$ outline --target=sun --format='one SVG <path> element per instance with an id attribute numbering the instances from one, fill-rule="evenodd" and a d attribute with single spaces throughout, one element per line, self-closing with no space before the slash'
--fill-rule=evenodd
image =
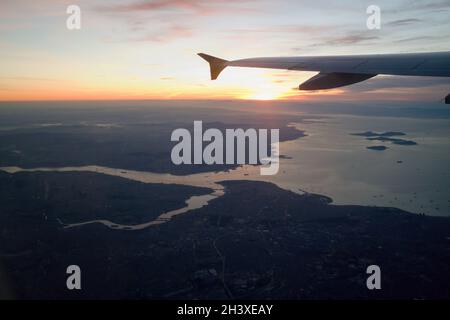
<path id="1" fill-rule="evenodd" d="M 240 99 L 249 100 L 256 100 L 267 101 L 283 99 L 283 98 L 292 86 L 288 83 L 282 82 L 281 83 L 277 77 L 272 76 L 272 73 L 265 72 L 257 70 L 248 70 L 245 72 L 239 72 L 224 74 L 223 79 L 234 85 L 238 84 L 242 91 L 236 92 L 236 96 Z"/>
<path id="2" fill-rule="evenodd" d="M 247 94 L 244 98 L 244 99 L 251 100 L 260 100 L 264 101 L 275 100 L 281 99 L 284 96 L 285 92 L 285 88 L 281 87 L 282 88 L 272 85 L 267 85 L 265 86 L 259 87 L 253 90 Z"/>
<path id="3" fill-rule="evenodd" d="M 246 98 L 246 99 L 253 100 L 261 100 L 266 101 L 271 100 L 275 100 L 279 98 L 279 94 L 272 92 L 259 92 L 257 93 L 251 94 L 251 95 Z"/>

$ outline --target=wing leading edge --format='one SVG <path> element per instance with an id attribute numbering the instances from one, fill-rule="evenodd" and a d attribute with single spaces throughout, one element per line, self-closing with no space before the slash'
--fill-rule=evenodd
<path id="1" fill-rule="evenodd" d="M 275 57 L 243 59 L 230 61 L 224 60 L 202 53 L 198 54 L 210 64 L 211 75 L 211 79 L 215 80 L 225 67 L 241 67 L 278 69 L 319 72 L 319 74 L 308 80 L 299 86 L 299 90 L 314 90 L 329 89 L 348 85 L 360 82 L 369 79 L 379 74 L 411 76 L 450 77 L 450 52 L 437 52 L 431 53 L 386 54 L 370 55 L 327 56 L 307 57 Z M 447 98 L 445 103 L 449 103 Z"/>

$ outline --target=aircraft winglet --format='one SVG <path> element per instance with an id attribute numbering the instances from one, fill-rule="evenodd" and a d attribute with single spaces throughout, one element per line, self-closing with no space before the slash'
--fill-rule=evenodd
<path id="1" fill-rule="evenodd" d="M 198 53 L 198 55 L 208 62 L 210 65 L 211 80 L 215 80 L 226 66 L 227 66 L 228 61 L 223 59 L 218 58 L 213 56 L 202 53 Z"/>

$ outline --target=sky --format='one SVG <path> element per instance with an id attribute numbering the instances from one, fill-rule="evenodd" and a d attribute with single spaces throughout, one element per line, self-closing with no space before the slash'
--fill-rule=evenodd
<path id="1" fill-rule="evenodd" d="M 237 68 L 227 68 L 216 81 L 210 81 L 208 64 L 195 54 L 202 52 L 230 60 L 249 57 L 389 53 L 439 51 L 450 51 L 450 0 L 385 0 L 355 1 L 295 0 L 277 1 L 255 0 L 119 0 L 39 0 L 1 0 L 0 5 L 0 100 L 71 100 L 136 99 L 254 99 L 261 100 L 284 99 L 313 100 L 335 99 L 362 100 L 394 100 L 437 101 L 450 93 L 450 80 L 439 78 L 398 77 L 380 76 L 359 84 L 343 88 L 310 93 L 298 91 L 298 85 L 316 74 L 309 72 Z M 368 15 L 365 11 L 369 5 L 377 5 L 381 10 L 381 29 L 369 30 L 366 25 Z M 65 24 L 70 15 L 66 12 L 68 5 L 77 5 L 81 10 L 81 30 L 69 30 Z"/>

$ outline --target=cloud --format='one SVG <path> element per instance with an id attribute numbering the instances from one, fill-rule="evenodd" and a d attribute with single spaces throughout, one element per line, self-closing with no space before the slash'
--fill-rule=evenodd
<path id="1" fill-rule="evenodd" d="M 403 2 L 394 8 L 386 11 L 387 13 L 396 14 L 408 12 L 414 12 L 419 11 L 422 13 L 432 11 L 445 11 L 450 9 L 450 2 L 447 0 L 407 0 L 409 1 Z"/>
<path id="2" fill-rule="evenodd" d="M 165 42 L 169 42 L 181 38 L 191 37 L 193 34 L 193 29 L 188 27 L 175 25 L 171 25 L 164 29 L 159 29 L 141 36 L 128 39 L 131 41 L 144 42 L 148 41 L 149 42 L 158 42 L 162 43 Z"/>
<path id="3" fill-rule="evenodd" d="M 396 40 L 397 43 L 412 42 L 421 41 L 421 42 L 430 40 L 434 40 L 438 38 L 439 37 L 429 36 L 417 36 L 415 37 L 404 38 L 402 39 Z"/>
<path id="4" fill-rule="evenodd" d="M 345 35 L 337 35 L 333 37 L 325 37 L 317 42 L 312 44 L 306 47 L 327 47 L 348 46 L 352 46 L 361 44 L 366 43 L 370 43 L 376 40 L 381 39 L 378 36 L 366 34 L 366 33 L 355 32 L 355 33 L 350 32 Z M 305 48 L 298 48 L 292 48 L 297 51 Z"/>
<path id="5" fill-rule="evenodd" d="M 441 10 L 450 9 L 450 2 L 447 0 L 427 1 L 419 0 L 421 1 L 415 0 L 409 0 L 410 4 L 409 4 L 402 6 L 402 10 Z"/>
<path id="6" fill-rule="evenodd" d="M 272 33 L 295 34 L 318 35 L 328 32 L 337 28 L 336 26 L 326 25 L 306 25 L 300 24 L 292 25 L 278 25 L 260 28 L 246 29 L 244 28 L 227 30 L 227 33 L 236 34 L 247 34 L 251 35 L 256 34 L 267 34 Z"/>
<path id="7" fill-rule="evenodd" d="M 204 32 L 197 27 L 201 19 L 212 15 L 227 14 L 238 14 L 246 12 L 253 12 L 257 10 L 257 6 L 252 8 L 252 4 L 258 3 L 257 0 L 245 0 L 241 1 L 233 0 L 150 0 L 148 1 L 134 1 L 127 3 L 98 6 L 95 7 L 96 11 L 105 14 L 111 18 L 124 20 L 128 27 L 130 36 L 125 39 L 125 41 L 144 41 L 163 43 L 194 36 L 198 32 Z"/>
<path id="8" fill-rule="evenodd" d="M 402 19 L 391 21 L 386 24 L 388 26 L 392 26 L 392 27 L 409 25 L 419 23 L 423 21 L 420 19 L 412 18 L 408 18 L 410 19 Z"/>
<path id="9" fill-rule="evenodd" d="M 153 1 L 144 1 L 136 2 L 129 4 L 114 5 L 104 6 L 98 8 L 103 11 L 114 12 L 122 12 L 145 11 L 149 11 L 167 9 L 185 9 L 195 11 L 199 10 L 203 6 L 200 4 L 204 1 L 193 0 L 189 1 L 177 0 L 157 0 Z"/>
<path id="10" fill-rule="evenodd" d="M 374 40 L 378 40 L 379 38 L 378 36 L 358 34 L 354 34 L 352 35 L 348 35 L 331 39 L 325 41 L 326 46 L 327 45 L 352 45 Z"/>
<path id="11" fill-rule="evenodd" d="M 140 12 L 163 11 L 186 11 L 204 15 L 214 14 L 228 12 L 240 12 L 250 10 L 243 5 L 257 1 L 255 0 L 244 0 L 240 1 L 234 0 L 153 0 L 149 1 L 141 1 L 128 4 L 103 6 L 99 8 L 99 10 L 118 13 L 123 12 Z"/>

